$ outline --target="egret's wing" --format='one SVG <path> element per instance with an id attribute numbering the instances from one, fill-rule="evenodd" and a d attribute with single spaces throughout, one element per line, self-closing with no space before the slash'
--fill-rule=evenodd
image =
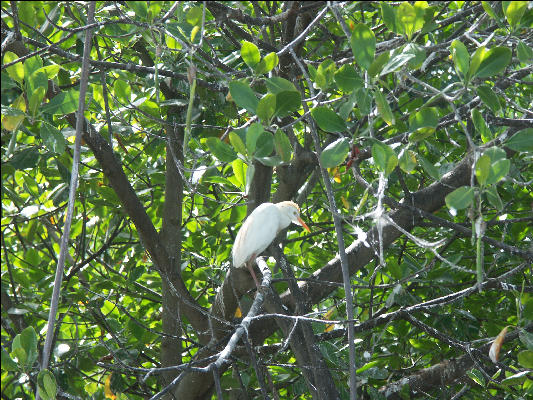
<path id="1" fill-rule="evenodd" d="M 238 233 L 232 250 L 233 260 L 233 266 L 237 268 L 243 266 L 253 254 L 257 256 L 267 248 L 276 236 L 279 223 L 279 212 L 275 206 L 271 204 L 262 204 L 250 214 L 243 224 Z"/>

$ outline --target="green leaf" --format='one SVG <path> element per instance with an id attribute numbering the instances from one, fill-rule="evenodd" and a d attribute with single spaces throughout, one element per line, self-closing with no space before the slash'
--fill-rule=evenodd
<path id="1" fill-rule="evenodd" d="M 312 64 L 308 64 L 307 67 L 308 67 L 308 71 L 310 79 L 314 82 L 316 77 L 317 71 L 317 70 Z"/>
<path id="2" fill-rule="evenodd" d="M 528 5 L 528 1 L 502 1 L 502 8 L 505 16 L 510 26 L 514 28 L 519 25 L 521 19 Z"/>
<path id="3" fill-rule="evenodd" d="M 389 146 L 381 142 L 375 142 L 372 146 L 372 155 L 375 163 L 378 168 L 388 176 L 395 168 L 398 164 L 398 159 L 393 149 Z"/>
<path id="4" fill-rule="evenodd" d="M 372 94 L 370 90 L 365 88 L 362 88 L 355 91 L 355 95 L 359 111 L 362 115 L 366 115 L 370 114 L 371 110 L 372 100 Z"/>
<path id="5" fill-rule="evenodd" d="M 525 370 L 512 375 L 508 377 L 507 377 L 501 381 L 501 385 L 509 386 L 516 385 L 521 385 L 527 380 L 529 375 L 532 372 L 528 370 Z"/>
<path id="6" fill-rule="evenodd" d="M 346 101 L 339 107 L 339 111 L 338 113 L 341 118 L 346 121 L 353 110 L 355 106 L 356 102 L 356 99 L 355 92 L 352 92 L 352 93 Z"/>
<path id="7" fill-rule="evenodd" d="M 242 108 L 246 109 L 249 113 L 255 114 L 256 112 L 259 101 L 249 85 L 243 82 L 238 81 L 234 81 L 229 84 L 229 87 L 231 96 L 237 105 Z"/>
<path id="8" fill-rule="evenodd" d="M 396 33 L 398 33 L 398 28 L 396 24 L 397 17 L 396 16 L 396 12 L 394 8 L 386 2 L 381 2 L 381 12 L 383 20 L 388 29 Z"/>
<path id="9" fill-rule="evenodd" d="M 374 58 L 376 45 L 376 39 L 374 34 L 371 29 L 364 24 L 360 23 L 354 27 L 351 38 L 351 47 L 355 60 L 363 69 L 368 70 Z"/>
<path id="10" fill-rule="evenodd" d="M 202 7 L 192 7 L 187 11 L 186 16 L 186 20 L 190 25 L 195 26 L 200 25 L 202 20 L 202 16 L 203 12 Z"/>
<path id="11" fill-rule="evenodd" d="M 502 179 L 508 174 L 510 167 L 510 160 L 506 159 L 502 159 L 492 163 L 489 176 L 487 179 L 487 184 L 491 184 L 496 183 Z"/>
<path id="12" fill-rule="evenodd" d="M 259 63 L 261 59 L 259 50 L 257 46 L 253 43 L 247 41 L 243 41 L 241 48 L 241 56 L 246 64 L 251 68 L 252 68 Z"/>
<path id="13" fill-rule="evenodd" d="M 417 157 L 422 167 L 432 178 L 436 180 L 440 179 L 440 177 L 439 170 L 431 163 L 425 158 L 422 155 L 418 154 Z"/>
<path id="14" fill-rule="evenodd" d="M 396 11 L 397 20 L 396 22 L 399 32 L 405 34 L 409 41 L 413 34 L 418 31 L 423 27 L 425 22 L 424 18 L 425 12 L 425 8 L 427 8 L 427 2 L 416 2 L 414 7 L 407 2 L 402 2 Z"/>
<path id="15" fill-rule="evenodd" d="M 340 138 L 327 146 L 322 152 L 320 156 L 322 166 L 325 168 L 333 168 L 341 164 L 345 160 L 350 149 L 349 144 L 349 139 L 345 138 Z"/>
<path id="16" fill-rule="evenodd" d="M 484 186 L 488 178 L 490 173 L 491 163 L 490 157 L 487 155 L 482 155 L 478 160 L 476 164 L 475 171 L 476 176 L 479 184 L 480 186 Z"/>
<path id="17" fill-rule="evenodd" d="M 40 135 L 45 145 L 51 152 L 59 154 L 63 154 L 65 150 L 66 146 L 66 141 L 62 133 L 54 126 L 43 120 L 40 130 Z"/>
<path id="18" fill-rule="evenodd" d="M 480 57 L 479 66 L 475 71 L 471 71 L 473 77 L 486 78 L 499 73 L 503 71 L 511 61 L 512 55 L 511 49 L 504 47 L 495 47 L 487 51 L 480 50 L 480 52 L 476 51 L 473 56 L 471 65 L 478 65 L 478 60 L 474 61 L 474 57 Z"/>
<path id="19" fill-rule="evenodd" d="M 42 108 L 42 112 L 46 114 L 50 114 L 55 115 L 59 114 L 64 115 L 70 114 L 78 109 L 79 95 L 79 91 L 72 89 L 67 92 L 62 92 L 54 97 L 46 104 Z"/>
<path id="20" fill-rule="evenodd" d="M 18 345 L 26 352 L 27 358 L 24 363 L 26 367 L 31 367 L 36 360 L 38 355 L 37 352 L 37 335 L 34 328 L 30 326 L 24 329 L 21 333 L 16 336 L 19 337 Z"/>
<path id="21" fill-rule="evenodd" d="M 36 72 L 35 70 L 35 74 L 39 74 L 41 72 L 45 74 L 47 78 L 47 79 L 51 79 L 55 78 L 61 69 L 61 66 L 56 64 L 52 64 L 39 68 Z"/>
<path id="22" fill-rule="evenodd" d="M 248 154 L 250 155 L 254 154 L 254 153 L 256 149 L 257 140 L 259 137 L 264 131 L 264 130 L 261 124 L 257 123 L 252 123 L 248 128 L 246 134 L 246 143 Z"/>
<path id="23" fill-rule="evenodd" d="M 488 187 L 487 187 L 485 191 L 485 194 L 489 203 L 499 211 L 503 211 L 503 203 L 498 193 L 496 185 L 492 185 Z"/>
<path id="24" fill-rule="evenodd" d="M 387 75 L 388 73 L 397 71 L 406 64 L 412 59 L 415 58 L 415 54 L 411 53 L 401 53 L 392 57 L 383 68 L 379 76 Z"/>
<path id="25" fill-rule="evenodd" d="M 348 64 L 344 64 L 340 69 L 335 72 L 334 77 L 335 81 L 342 92 L 346 93 L 350 93 L 355 90 L 363 87 L 363 81 L 361 77 L 357 73 L 354 67 Z"/>
<path id="26" fill-rule="evenodd" d="M 121 79 L 117 79 L 114 84 L 113 86 L 115 94 L 116 97 L 120 100 L 125 102 L 129 102 L 131 98 L 131 88 L 130 84 L 126 82 L 127 81 Z"/>
<path id="27" fill-rule="evenodd" d="M 255 66 L 254 71 L 257 75 L 259 75 L 267 73 L 274 69 L 278 64 L 279 63 L 279 59 L 276 53 L 272 52 L 268 54 Z"/>
<path id="28" fill-rule="evenodd" d="M 415 43 L 408 43 L 405 47 L 403 51 L 404 54 L 412 54 L 414 57 L 409 60 L 408 64 L 408 68 L 413 69 L 417 69 L 421 67 L 423 63 L 426 59 L 426 52 L 423 46 L 421 46 Z"/>
<path id="29" fill-rule="evenodd" d="M 256 157 L 256 159 L 264 165 L 270 167 L 274 167 L 282 164 L 282 162 L 281 158 L 277 155 L 276 156 L 266 157 Z"/>
<path id="30" fill-rule="evenodd" d="M 278 129 L 274 135 L 274 145 L 277 153 L 281 158 L 283 162 L 289 162 L 292 157 L 292 147 L 288 137 L 282 130 Z"/>
<path id="31" fill-rule="evenodd" d="M 237 153 L 239 153 L 245 156 L 246 154 L 246 147 L 243 141 L 239 135 L 234 131 L 229 132 L 229 138 L 230 142 Z"/>
<path id="32" fill-rule="evenodd" d="M 269 92 L 276 94 L 286 91 L 294 91 L 299 93 L 295 86 L 289 81 L 283 78 L 279 77 L 272 77 L 265 80 L 265 83 Z"/>
<path id="33" fill-rule="evenodd" d="M 382 53 L 376 58 L 374 60 L 370 66 L 368 70 L 368 74 L 372 77 L 374 77 L 378 75 L 382 70 L 384 66 L 389 60 L 390 56 L 390 52 L 389 51 L 385 51 Z"/>
<path id="34" fill-rule="evenodd" d="M 214 154 L 216 158 L 223 162 L 231 162 L 237 157 L 237 153 L 236 153 L 231 146 L 226 143 L 215 137 L 210 137 L 206 139 L 206 144 L 210 151 Z"/>
<path id="35" fill-rule="evenodd" d="M 518 42 L 517 49 L 517 55 L 520 62 L 527 64 L 531 64 L 533 61 L 533 50 L 530 46 L 523 42 L 524 41 L 519 40 Z"/>
<path id="36" fill-rule="evenodd" d="M 257 158 L 266 157 L 270 156 L 274 149 L 274 143 L 272 134 L 264 130 L 259 136 L 257 140 L 256 149 L 254 156 Z"/>
<path id="37" fill-rule="evenodd" d="M 313 118 L 321 129 L 327 132 L 333 133 L 346 131 L 347 128 L 343 119 L 332 110 L 325 106 L 320 106 L 312 109 L 311 114 Z"/>
<path id="38" fill-rule="evenodd" d="M 247 169 L 246 172 L 246 179 L 245 190 L 245 194 L 248 195 L 253 179 L 255 172 L 255 166 L 252 164 L 250 164 Z"/>
<path id="39" fill-rule="evenodd" d="M 466 186 L 463 186 L 456 189 L 445 197 L 445 201 L 449 209 L 461 210 L 467 208 L 472 204 L 474 197 L 474 188 Z"/>
<path id="40" fill-rule="evenodd" d="M 316 85 L 321 89 L 327 89 L 331 85 L 333 81 L 336 68 L 335 63 L 330 59 L 325 59 L 319 66 L 315 78 Z"/>
<path id="41" fill-rule="evenodd" d="M 9 162 L 16 170 L 22 170 L 32 168 L 36 166 L 39 159 L 39 153 L 37 148 L 31 147 L 32 148 L 27 148 L 19 152 L 15 153 Z"/>
<path id="42" fill-rule="evenodd" d="M 141 1 L 132 1 L 128 2 L 129 7 L 134 11 L 136 15 L 142 17 L 140 18 L 145 18 L 147 17 L 148 11 L 147 2 Z"/>
<path id="43" fill-rule="evenodd" d="M 43 67 L 43 62 L 40 56 L 37 55 L 25 60 L 24 63 L 24 76 L 28 78 L 31 77 L 32 74 L 38 70 Z"/>
<path id="44" fill-rule="evenodd" d="M 17 363 L 12 359 L 7 351 L 3 348 L 2 347 L 1 354 L 1 367 L 3 371 L 18 371 L 19 369 Z"/>
<path id="45" fill-rule="evenodd" d="M 30 99 L 28 103 L 30 115 L 35 116 L 38 108 L 41 104 L 44 97 L 46 93 L 46 89 L 45 88 L 40 86 L 32 93 Z"/>
<path id="46" fill-rule="evenodd" d="M 416 142 L 421 140 L 431 135 L 435 132 L 438 122 L 439 117 L 437 109 L 433 107 L 423 107 L 416 113 L 409 118 L 410 130 L 412 132 L 409 137 L 409 142 Z"/>
<path id="47" fill-rule="evenodd" d="M 506 141 L 505 145 L 511 149 L 520 152 L 533 152 L 533 128 L 526 128 L 516 133 L 509 139 Z"/>
<path id="48" fill-rule="evenodd" d="M 27 354 L 23 348 L 18 345 L 18 347 L 14 348 L 11 353 L 10 355 L 12 358 L 17 360 L 18 369 L 23 369 L 21 370 L 26 371 L 27 367 L 27 361 L 28 357 Z"/>
<path id="49" fill-rule="evenodd" d="M 487 154 L 491 159 L 491 163 L 495 163 L 496 161 L 501 160 L 506 158 L 506 151 L 501 148 L 494 146 L 490 148 L 485 150 L 483 154 Z"/>
<path id="50" fill-rule="evenodd" d="M 470 65 L 467 76 L 466 77 L 466 81 L 470 81 L 470 80 L 478 70 L 482 60 L 487 52 L 487 50 L 484 46 L 480 46 L 482 47 L 477 48 L 473 55 L 471 57 L 470 61 Z"/>
<path id="51" fill-rule="evenodd" d="M 232 169 L 240 187 L 244 189 L 246 182 L 245 178 L 246 176 L 247 165 L 240 159 L 238 158 L 233 161 L 232 162 Z"/>
<path id="52" fill-rule="evenodd" d="M 486 85 L 482 85 L 476 88 L 477 93 L 484 104 L 488 106 L 495 115 L 501 108 L 501 105 L 498 98 L 492 89 L 492 88 Z"/>
<path id="53" fill-rule="evenodd" d="M 7 68 L 6 69 L 8 75 L 14 80 L 21 84 L 23 83 L 24 77 L 24 67 L 22 62 L 19 62 Z M 13 52 L 8 51 L 4 53 L 3 64 L 8 64 L 20 58 Z"/>
<path id="54" fill-rule="evenodd" d="M 301 106 L 301 96 L 300 92 L 296 91 L 283 91 L 279 92 L 275 95 L 276 105 L 274 115 L 275 116 L 283 117 L 287 115 L 291 112 L 299 110 Z"/>
<path id="55" fill-rule="evenodd" d="M 492 7 L 488 1 L 482 1 L 482 6 L 485 11 L 492 19 L 497 20 L 498 20 L 498 18 Z"/>
<path id="56" fill-rule="evenodd" d="M 519 336 L 520 340 L 522 343 L 526 348 L 526 349 L 531 350 L 533 351 L 533 333 L 528 333 L 530 332 L 520 330 L 519 332 Z"/>
<path id="57" fill-rule="evenodd" d="M 474 368 L 470 371 L 467 371 L 467 375 L 475 382 L 479 385 L 483 387 L 485 386 L 485 381 L 484 376 L 479 370 Z"/>
<path id="58" fill-rule="evenodd" d="M 476 131 L 480 133 L 483 143 L 486 143 L 492 139 L 492 133 L 488 127 L 480 111 L 476 107 L 471 111 L 471 115 Z"/>
<path id="59" fill-rule="evenodd" d="M 39 372 L 37 379 L 38 384 L 39 394 L 43 400 L 52 400 L 56 398 L 57 390 L 57 386 L 55 378 L 53 374 L 48 370 L 44 369 Z"/>
<path id="60" fill-rule="evenodd" d="M 2 71 L 1 74 L 1 86 L 2 90 L 7 90 L 18 86 L 14 80 L 6 73 Z"/>
<path id="61" fill-rule="evenodd" d="M 256 112 L 259 119 L 266 124 L 269 124 L 272 117 L 276 109 L 276 94 L 268 93 L 260 99 L 257 108 Z"/>
<path id="62" fill-rule="evenodd" d="M 379 114 L 388 125 L 392 125 L 395 123 L 395 119 L 389 104 L 384 94 L 378 89 L 374 91 L 374 96 Z"/>
<path id="63" fill-rule="evenodd" d="M 402 170 L 407 173 L 409 173 L 414 170 L 417 164 L 416 161 L 416 154 L 412 150 L 408 150 L 404 149 L 401 153 L 399 159 L 399 165 Z"/>
<path id="64" fill-rule="evenodd" d="M 466 47 L 462 42 L 456 39 L 452 42 L 451 47 L 451 53 L 455 68 L 458 74 L 464 78 L 468 77 L 468 73 L 470 66 L 470 56 Z"/>

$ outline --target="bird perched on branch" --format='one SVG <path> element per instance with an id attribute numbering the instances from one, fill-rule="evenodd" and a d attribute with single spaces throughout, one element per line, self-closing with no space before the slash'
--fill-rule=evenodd
<path id="1" fill-rule="evenodd" d="M 272 242 L 280 231 L 288 227 L 292 222 L 296 224 L 300 225 L 310 232 L 309 228 L 306 224 L 300 217 L 299 205 L 291 201 L 284 201 L 276 204 L 270 203 L 264 203 L 257 207 L 247 218 L 241 227 L 237 235 L 232 251 L 233 263 L 233 267 L 237 268 L 248 267 L 258 289 L 260 286 L 252 267 L 256 257 L 260 255 Z"/>

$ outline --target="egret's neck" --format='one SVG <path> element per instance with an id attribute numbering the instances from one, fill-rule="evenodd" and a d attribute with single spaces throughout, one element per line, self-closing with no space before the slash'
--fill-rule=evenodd
<path id="1" fill-rule="evenodd" d="M 279 210 L 280 217 L 279 218 L 279 223 L 278 232 L 286 228 L 290 225 L 292 221 L 288 215 L 283 211 L 285 210 Z"/>

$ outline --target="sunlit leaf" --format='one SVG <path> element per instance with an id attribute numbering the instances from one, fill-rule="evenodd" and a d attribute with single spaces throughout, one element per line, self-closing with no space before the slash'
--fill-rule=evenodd
<path id="1" fill-rule="evenodd" d="M 265 80 L 265 83 L 269 92 L 276 94 L 286 91 L 294 91 L 298 92 L 295 86 L 289 81 L 283 78 L 279 77 L 272 77 Z"/>
<path id="2" fill-rule="evenodd" d="M 238 81 L 234 81 L 229 84 L 230 93 L 232 98 L 238 106 L 245 109 L 251 113 L 255 115 L 259 101 L 258 99 L 248 84 Z"/>
<path id="3" fill-rule="evenodd" d="M 374 93 L 374 99 L 375 99 L 379 114 L 388 125 L 392 125 L 396 122 L 390 106 L 384 94 L 377 90 Z"/>
<path id="4" fill-rule="evenodd" d="M 346 138 L 340 138 L 328 145 L 322 152 L 320 156 L 322 165 L 325 168 L 331 168 L 335 167 L 339 165 L 345 160 L 347 155 L 349 151 L 349 140 Z"/>
<path id="5" fill-rule="evenodd" d="M 283 162 L 289 162 L 292 157 L 292 147 L 288 137 L 282 130 L 278 129 L 274 135 L 274 143 L 276 152 L 281 158 Z"/>
<path id="6" fill-rule="evenodd" d="M 253 43 L 247 41 L 243 41 L 241 48 L 241 56 L 247 65 L 252 68 L 259 63 L 261 58 L 259 50 L 257 46 Z"/>
<path id="7" fill-rule="evenodd" d="M 345 64 L 339 69 L 335 72 L 334 77 L 335 81 L 340 89 L 345 93 L 349 93 L 359 88 L 363 87 L 363 81 L 361 77 L 357 73 L 354 67 L 348 64 Z"/>
<path id="8" fill-rule="evenodd" d="M 335 112 L 329 108 L 325 106 L 316 107 L 310 111 L 313 118 L 316 122 L 320 129 L 324 130 L 324 131 L 333 133 L 336 132 L 342 132 L 346 130 L 346 126 L 344 120 L 339 116 Z"/>
<path id="9" fill-rule="evenodd" d="M 456 71 L 463 77 L 467 77 L 470 66 L 470 56 L 466 47 L 461 41 L 455 39 L 451 45 L 451 51 L 452 57 Z"/>
<path id="10" fill-rule="evenodd" d="M 460 210 L 464 209 L 468 207 L 472 204 L 474 197 L 474 188 L 463 186 L 456 189 L 452 192 L 448 194 L 445 198 L 446 205 L 451 209 Z"/>
<path id="11" fill-rule="evenodd" d="M 258 103 L 256 112 L 259 119 L 263 122 L 267 124 L 269 123 L 276 109 L 276 94 L 268 93 L 260 99 Z"/>
<path id="12" fill-rule="evenodd" d="M 372 145 L 372 155 L 375 163 L 382 172 L 387 176 L 393 171 L 398 164 L 398 159 L 393 149 L 389 146 L 381 142 L 377 142 Z"/>
<path id="13" fill-rule="evenodd" d="M 376 39 L 374 34 L 371 29 L 364 24 L 361 23 L 356 25 L 352 33 L 351 40 L 351 47 L 355 60 L 362 68 L 367 69 L 369 68 L 374 58 L 376 43 Z"/>
<path id="14" fill-rule="evenodd" d="M 519 24 L 528 6 L 528 1 L 502 1 L 502 8 L 505 16 L 510 26 L 514 28 Z"/>
<path id="15" fill-rule="evenodd" d="M 523 152 L 533 152 L 533 128 L 526 128 L 514 134 L 505 144 L 508 147 L 516 151 Z"/>
<path id="16" fill-rule="evenodd" d="M 481 85 L 476 88 L 477 93 L 482 101 L 490 108 L 492 112 L 496 114 L 501 108 L 501 105 L 498 98 L 492 89 L 492 88 L 486 85 Z"/>
<path id="17" fill-rule="evenodd" d="M 248 128 L 246 134 L 246 145 L 248 153 L 249 155 L 254 154 L 256 148 L 257 140 L 259 137 L 264 131 L 263 127 L 258 123 L 252 123 Z"/>
<path id="18" fill-rule="evenodd" d="M 216 158 L 223 162 L 231 162 L 237 157 L 237 153 L 233 149 L 231 146 L 214 137 L 206 138 L 206 144 L 211 152 L 215 155 Z"/>

